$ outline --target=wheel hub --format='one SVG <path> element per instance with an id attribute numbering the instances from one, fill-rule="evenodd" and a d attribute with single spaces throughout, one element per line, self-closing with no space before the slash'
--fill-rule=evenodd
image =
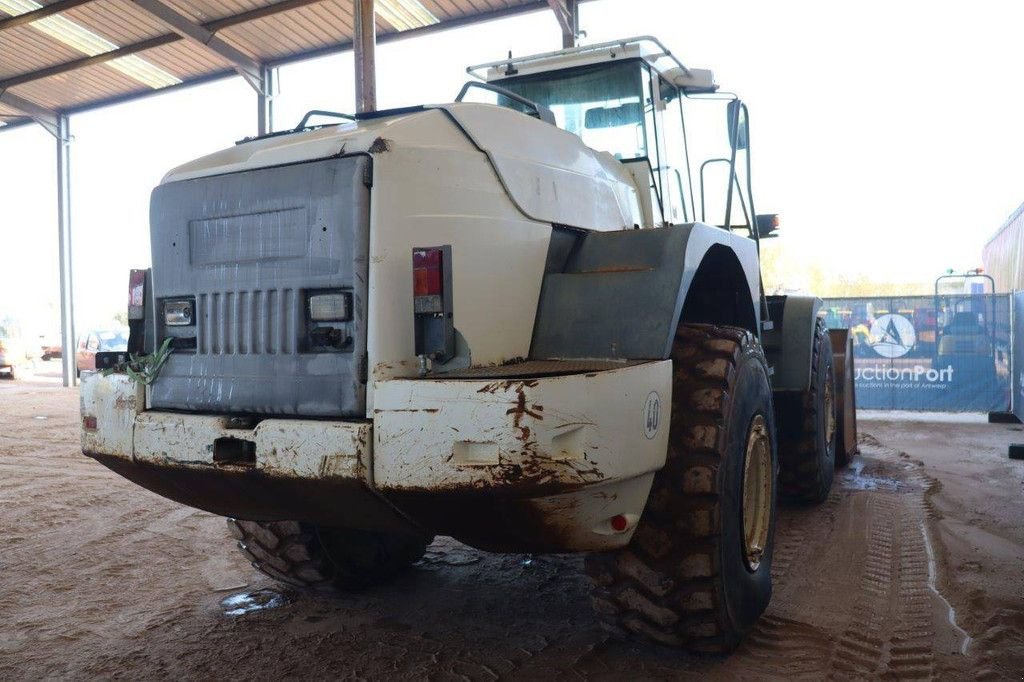
<path id="1" fill-rule="evenodd" d="M 771 442 L 767 424 L 764 416 L 759 414 L 754 417 L 747 435 L 743 475 L 743 491 L 742 508 L 744 557 L 749 570 L 756 571 L 760 564 L 767 545 L 770 528 L 773 479 L 771 461 Z"/>

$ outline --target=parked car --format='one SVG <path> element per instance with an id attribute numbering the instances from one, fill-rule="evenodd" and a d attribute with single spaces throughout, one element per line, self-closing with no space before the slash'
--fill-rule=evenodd
<path id="1" fill-rule="evenodd" d="M 76 355 L 76 371 L 80 377 L 81 372 L 96 369 L 95 363 L 96 353 L 100 351 L 127 351 L 128 333 L 126 329 L 116 329 L 114 330 L 94 330 L 80 336 L 78 340 Z"/>
<path id="2" fill-rule="evenodd" d="M 60 339 L 40 336 L 40 344 L 41 360 L 46 361 L 56 358 L 62 358 L 62 347 Z"/>
<path id="3" fill-rule="evenodd" d="M 0 323 L 0 373 L 8 374 L 10 378 L 14 378 L 17 370 L 26 364 L 27 358 L 26 351 L 19 332 L 14 325 Z"/>

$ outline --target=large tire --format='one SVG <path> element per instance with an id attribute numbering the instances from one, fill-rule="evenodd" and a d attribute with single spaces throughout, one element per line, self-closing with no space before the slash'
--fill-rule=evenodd
<path id="1" fill-rule="evenodd" d="M 771 596 L 771 569 L 775 521 L 775 479 L 777 470 L 772 399 L 767 368 L 762 349 L 752 334 L 742 329 L 704 325 L 680 325 L 672 353 L 674 376 L 669 449 L 666 464 L 655 476 L 648 502 L 631 543 L 620 551 L 588 555 L 585 566 L 593 582 L 592 601 L 599 618 L 608 629 L 621 634 L 638 634 L 665 644 L 705 653 L 727 653 L 734 649 L 767 607 Z M 745 497 L 745 482 L 759 494 Z M 744 506 L 750 511 L 751 527 L 747 532 Z M 750 457 L 750 444 L 757 443 L 756 454 Z"/>
<path id="2" fill-rule="evenodd" d="M 327 527 L 293 521 L 262 522 L 227 519 L 230 534 L 238 540 L 238 546 L 255 568 L 276 580 L 301 589 L 325 591 L 358 589 L 389 580 L 421 558 L 431 537 L 388 534 L 362 530 Z"/>
<path id="3" fill-rule="evenodd" d="M 812 348 L 810 386 L 805 392 L 776 395 L 776 420 L 778 427 L 780 472 L 779 477 L 780 495 L 787 500 L 813 504 L 825 500 L 831 490 L 836 462 L 836 436 L 837 432 L 835 375 L 833 369 L 833 353 L 829 336 L 823 320 L 819 318 L 816 323 Z"/>

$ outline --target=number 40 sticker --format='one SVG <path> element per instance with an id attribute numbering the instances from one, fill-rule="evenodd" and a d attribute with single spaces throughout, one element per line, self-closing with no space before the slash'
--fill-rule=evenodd
<path id="1" fill-rule="evenodd" d="M 643 410 L 644 428 L 645 435 L 647 439 L 654 439 L 657 434 L 660 422 L 661 412 L 661 402 L 659 394 L 654 390 L 648 394 Z"/>

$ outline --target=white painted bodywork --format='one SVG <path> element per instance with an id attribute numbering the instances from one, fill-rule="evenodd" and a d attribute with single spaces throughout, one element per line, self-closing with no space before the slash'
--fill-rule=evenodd
<path id="1" fill-rule="evenodd" d="M 163 183 L 346 154 L 367 153 L 373 157 L 368 296 L 368 364 L 367 417 L 373 413 L 375 380 L 415 376 L 418 366 L 414 351 L 411 249 L 452 243 L 454 321 L 469 356 L 458 361 L 481 367 L 528 355 L 552 223 L 599 230 L 621 229 L 642 223 L 640 206 L 630 173 L 609 154 L 590 149 L 576 136 L 528 116 L 489 104 L 454 104 L 247 142 L 180 166 L 167 174 Z"/>
<path id="2" fill-rule="evenodd" d="M 232 428 L 228 416 L 145 411 L 145 388 L 123 374 L 102 375 L 91 373 L 83 375 L 80 398 L 82 416 L 96 417 L 97 428 L 82 430 L 82 448 L 85 453 L 112 455 L 138 463 L 166 466 L 214 467 L 214 442 L 222 437 L 254 442 L 256 455 L 255 470 L 269 474 L 306 479 L 343 478 L 372 484 L 372 425 L 368 423 L 293 419 L 269 419 L 261 421 L 252 429 Z"/>
<path id="3" fill-rule="evenodd" d="M 189 465 L 214 466 L 214 443 L 217 439 L 230 438 L 254 443 L 256 458 L 254 469 L 260 472 L 312 479 L 332 477 L 349 478 L 369 483 L 373 472 L 370 466 L 372 427 L 365 423 L 292 419 L 270 419 L 262 421 L 251 429 L 232 428 L 228 417 L 160 412 L 145 412 L 137 416 L 134 423 L 133 454 L 135 461 L 161 465 Z"/>
<path id="4" fill-rule="evenodd" d="M 651 391 L 658 394 L 666 425 L 671 396 L 671 361 L 665 360 L 605 371 L 531 379 L 395 380 L 381 383 L 377 391 L 374 472 L 377 486 L 384 490 L 457 489 L 511 486 L 528 482 L 539 485 L 564 483 L 574 485 L 622 480 L 654 472 L 664 464 L 668 430 L 660 427 L 651 439 L 645 435 L 645 402 Z"/>

